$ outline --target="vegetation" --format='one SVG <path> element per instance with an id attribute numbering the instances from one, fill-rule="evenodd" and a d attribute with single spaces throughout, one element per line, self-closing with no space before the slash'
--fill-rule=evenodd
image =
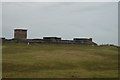
<path id="1" fill-rule="evenodd" d="M 8 43 L 10 44 L 3 44 L 2 48 L 3 52 L 2 56 L 3 60 L 3 72 L 2 74 L 3 78 L 117 78 L 118 76 L 118 48 L 113 46 L 84 46 L 68 44 L 30 44 L 30 45 L 18 43 L 19 44 Z"/>

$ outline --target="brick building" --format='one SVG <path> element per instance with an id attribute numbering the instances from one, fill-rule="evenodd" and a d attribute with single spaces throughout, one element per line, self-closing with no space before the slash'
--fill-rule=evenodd
<path id="1" fill-rule="evenodd" d="M 15 29 L 14 32 L 14 39 L 27 39 L 27 30 L 25 29 Z"/>

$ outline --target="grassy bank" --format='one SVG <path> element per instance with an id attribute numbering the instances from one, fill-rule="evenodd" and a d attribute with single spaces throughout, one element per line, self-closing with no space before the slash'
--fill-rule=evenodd
<path id="1" fill-rule="evenodd" d="M 29 45 L 25 44 L 3 44 L 3 55 L 2 53 L 3 61 L 3 78 L 114 78 L 118 77 L 118 48 L 111 46 L 82 46 L 78 45 L 60 44 L 31 44 Z"/>

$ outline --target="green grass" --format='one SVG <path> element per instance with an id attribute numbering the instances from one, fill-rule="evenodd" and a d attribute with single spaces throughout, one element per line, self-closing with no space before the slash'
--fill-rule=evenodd
<path id="1" fill-rule="evenodd" d="M 109 46 L 85 46 L 65 44 L 33 44 L 29 45 L 25 44 L 3 44 L 2 48 L 3 52 L 2 56 L 3 60 L 3 72 L 2 74 L 3 78 L 117 78 L 118 76 L 118 49 L 117 47 Z"/>

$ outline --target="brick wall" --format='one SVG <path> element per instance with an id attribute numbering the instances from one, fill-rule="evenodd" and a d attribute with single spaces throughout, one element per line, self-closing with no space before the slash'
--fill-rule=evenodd
<path id="1" fill-rule="evenodd" d="M 14 39 L 26 39 L 27 37 L 27 30 L 19 29 L 15 29 L 14 32 Z"/>

